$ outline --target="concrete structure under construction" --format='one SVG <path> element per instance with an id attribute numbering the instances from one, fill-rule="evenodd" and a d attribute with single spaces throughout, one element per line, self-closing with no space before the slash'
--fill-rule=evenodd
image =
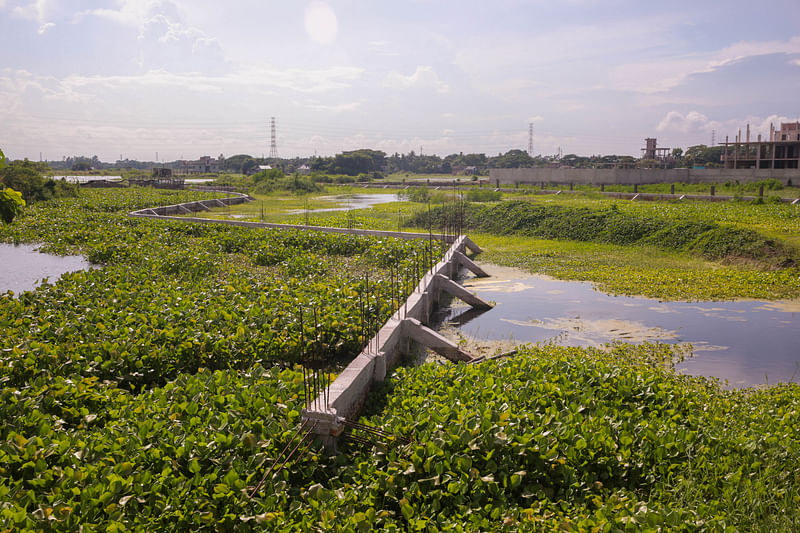
<path id="1" fill-rule="evenodd" d="M 793 123 L 781 123 L 779 131 L 771 123 L 769 140 L 762 140 L 760 133 L 755 141 L 751 141 L 750 128 L 748 123 L 746 131 L 744 140 L 740 129 L 734 142 L 729 142 L 727 136 L 724 144 L 725 150 L 721 157 L 725 169 L 800 169 L 800 122 Z"/>
<path id="2" fill-rule="evenodd" d="M 192 175 L 210 173 L 218 173 L 220 170 L 220 165 L 221 159 L 213 159 L 209 156 L 202 156 L 199 160 L 191 161 L 182 160 L 177 162 L 176 168 L 174 169 L 176 174 Z"/>

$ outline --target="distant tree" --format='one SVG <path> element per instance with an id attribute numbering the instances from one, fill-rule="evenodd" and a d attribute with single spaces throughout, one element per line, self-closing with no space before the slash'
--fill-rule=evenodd
<path id="1" fill-rule="evenodd" d="M 92 169 L 92 164 L 86 161 L 78 161 L 74 163 L 73 162 L 71 169 L 71 170 L 76 171 L 88 171 Z"/>
<path id="2" fill-rule="evenodd" d="M 718 166 L 721 162 L 721 157 L 724 152 L 724 147 L 720 146 L 713 147 L 709 147 L 705 145 L 695 145 L 686 149 L 683 158 L 687 166 Z"/>
<path id="3" fill-rule="evenodd" d="M 246 174 L 255 167 L 259 165 L 255 158 L 250 157 L 243 160 L 239 169 L 239 173 Z"/>
<path id="4" fill-rule="evenodd" d="M 385 164 L 385 152 L 366 149 L 343 152 L 335 156 L 328 166 L 327 171 L 336 174 L 343 174 L 353 176 L 364 173 L 368 173 L 382 171 Z M 313 164 L 312 169 L 317 170 Z"/>
<path id="5" fill-rule="evenodd" d="M 534 159 L 525 151 L 517 149 L 513 149 L 504 154 L 494 157 L 489 160 L 489 166 L 492 168 L 516 168 L 529 167 L 533 165 Z"/>
<path id="6" fill-rule="evenodd" d="M 58 181 L 41 176 L 43 171 L 48 170 L 46 163 L 32 162 L 26 159 L 22 161 L 13 161 L 0 170 L 0 184 L 9 187 L 22 194 L 23 199 L 28 203 L 32 203 L 62 196 L 77 196 L 78 190 L 78 185 L 68 183 L 63 179 Z"/>
<path id="7" fill-rule="evenodd" d="M 682 157 L 683 151 L 681 148 L 674 148 L 672 151 L 672 156 L 677 159 L 679 159 Z"/>

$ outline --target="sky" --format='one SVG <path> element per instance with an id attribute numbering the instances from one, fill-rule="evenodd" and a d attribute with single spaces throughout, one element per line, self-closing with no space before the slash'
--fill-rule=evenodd
<path id="1" fill-rule="evenodd" d="M 529 124 L 533 124 L 534 154 L 552 155 L 557 153 L 641 155 L 645 137 L 657 137 L 659 147 L 681 147 L 722 142 L 750 124 L 752 135 L 768 134 L 770 124 L 800 119 L 800 4 L 799 0 L 649 2 L 621 0 L 314 0 L 0 0 L 0 147 L 8 157 L 53 160 L 80 155 L 112 162 L 122 158 L 163 161 L 245 153 L 259 157 L 270 153 L 270 118 L 275 117 L 279 157 L 326 155 L 359 148 L 444 155 L 461 152 L 494 155 L 513 149 L 528 150 Z"/>

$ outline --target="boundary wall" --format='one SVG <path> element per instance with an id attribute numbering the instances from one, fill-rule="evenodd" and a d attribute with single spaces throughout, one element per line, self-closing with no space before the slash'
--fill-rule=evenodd
<path id="1" fill-rule="evenodd" d="M 490 169 L 490 180 L 495 183 L 506 184 L 528 183 L 591 184 L 622 185 L 668 183 L 678 182 L 689 183 L 720 183 L 730 181 L 737 181 L 744 183 L 759 181 L 774 178 L 786 185 L 800 185 L 800 169 L 727 169 L 723 168 L 689 169 L 625 169 L 621 168 L 601 169 L 553 168 L 517 168 L 515 169 Z"/>

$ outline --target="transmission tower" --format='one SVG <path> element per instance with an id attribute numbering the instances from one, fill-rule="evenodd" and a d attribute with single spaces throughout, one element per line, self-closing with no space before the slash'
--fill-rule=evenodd
<path id="1" fill-rule="evenodd" d="M 714 130 L 712 130 L 711 135 L 711 146 L 714 147 L 715 145 L 715 141 L 716 131 Z"/>
<path id="2" fill-rule="evenodd" d="M 530 157 L 533 157 L 533 130 L 534 126 L 533 123 L 529 123 L 529 134 L 528 149 L 528 153 Z"/>
<path id="3" fill-rule="evenodd" d="M 275 117 L 271 117 L 271 138 L 269 158 L 273 159 L 277 159 L 278 155 L 276 137 L 276 130 Z"/>

